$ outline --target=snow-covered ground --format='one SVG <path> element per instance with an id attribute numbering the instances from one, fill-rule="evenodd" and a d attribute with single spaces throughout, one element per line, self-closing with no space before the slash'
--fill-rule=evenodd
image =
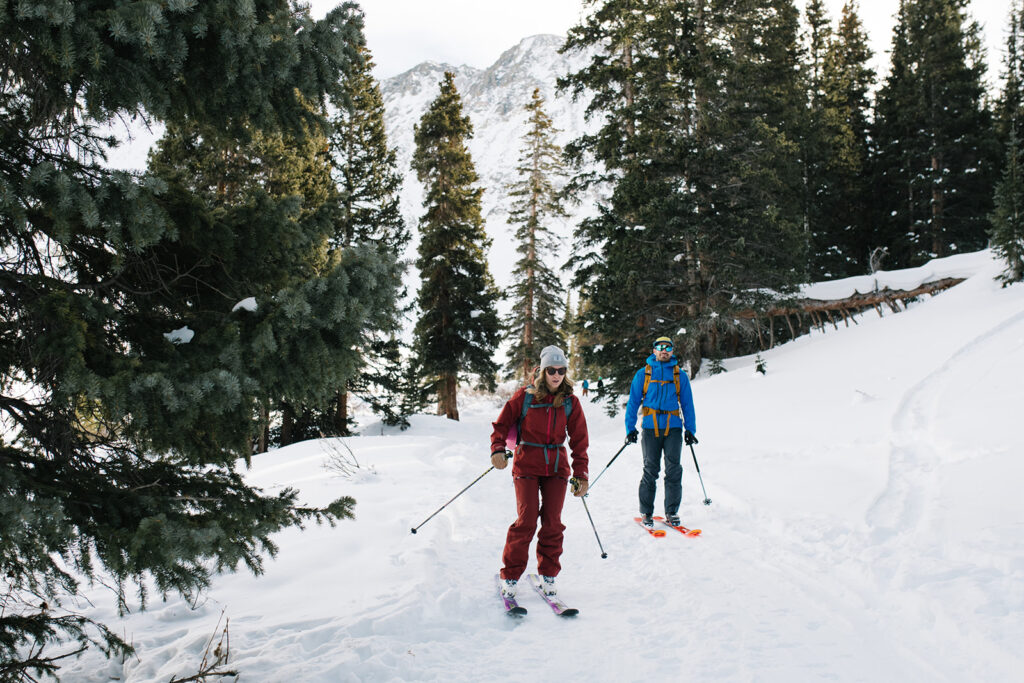
<path id="1" fill-rule="evenodd" d="M 521 595 L 530 615 L 518 622 L 503 615 L 494 585 L 505 533 L 515 514 L 510 469 L 491 472 L 412 536 L 410 530 L 488 468 L 490 422 L 500 409 L 500 398 L 464 397 L 461 422 L 416 415 L 412 428 L 399 434 L 371 423 L 346 442 L 361 466 L 353 477 L 339 477 L 323 467 L 339 449 L 337 440 L 307 442 L 256 457 L 249 478 L 266 489 L 297 486 L 308 503 L 325 503 L 343 494 L 357 498 L 356 521 L 280 534 L 280 554 L 259 578 L 244 573 L 221 576 L 196 610 L 175 598 L 120 621 L 108 592 L 97 588 L 90 612 L 136 644 L 139 658 L 120 664 L 92 652 L 64 668 L 65 681 L 162 681 L 194 674 L 222 614 L 229 619 L 230 662 L 242 681 L 690 681 L 1024 681 L 1024 463 L 1019 414 L 1024 403 L 1024 285 L 1002 289 L 992 278 L 1000 267 L 984 253 L 976 257 L 976 276 L 897 315 L 868 313 L 851 326 L 807 336 L 763 354 L 768 375 L 754 373 L 752 358 L 731 359 L 724 375 L 699 377 L 693 384 L 700 442 L 695 450 L 711 505 L 705 505 L 690 453 L 684 452 L 683 522 L 703 529 L 703 536 L 652 538 L 635 525 L 641 449 L 628 446 L 586 499 L 608 558 L 603 560 L 580 500 L 568 498 L 563 517 L 567 527 L 559 592 L 582 613 L 574 620 L 558 619 L 527 589 Z M 625 427 L 596 404 L 586 404 L 592 439 L 591 478 L 597 475 L 622 443 Z"/>

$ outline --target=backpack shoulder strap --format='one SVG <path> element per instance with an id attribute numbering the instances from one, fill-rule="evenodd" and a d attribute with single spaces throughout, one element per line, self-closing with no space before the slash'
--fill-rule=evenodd
<path id="1" fill-rule="evenodd" d="M 678 364 L 673 367 L 674 373 L 673 373 L 676 392 L 678 397 L 681 399 L 680 380 L 680 373 Z"/>
<path id="2" fill-rule="evenodd" d="M 645 398 L 646 396 L 651 379 L 651 364 L 645 364 L 645 370 L 644 368 L 645 377 L 644 381 L 642 398 Z"/>
<path id="3" fill-rule="evenodd" d="M 529 387 L 524 391 L 522 411 L 516 425 L 516 445 L 520 443 L 522 436 L 522 423 L 525 418 L 533 400 L 533 393 Z"/>
<path id="4" fill-rule="evenodd" d="M 563 403 L 566 419 L 567 424 L 572 411 L 572 396 L 571 395 L 564 397 Z"/>
<path id="5" fill-rule="evenodd" d="M 520 417 L 520 424 L 525 417 L 531 405 L 533 398 L 533 392 L 528 388 L 524 393 L 523 401 L 523 405 Z"/>

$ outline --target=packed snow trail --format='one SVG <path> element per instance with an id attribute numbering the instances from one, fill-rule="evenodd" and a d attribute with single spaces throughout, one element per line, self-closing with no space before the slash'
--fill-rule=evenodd
<path id="1" fill-rule="evenodd" d="M 175 596 L 119 623 L 108 591 L 96 589 L 88 615 L 106 621 L 138 647 L 138 659 L 106 662 L 94 651 L 65 667 L 65 680 L 165 681 L 194 674 L 222 611 L 230 619 L 231 665 L 245 680 L 280 682 L 388 681 L 687 680 L 739 681 L 1016 680 L 1024 669 L 1018 644 L 1024 637 L 1024 501 L 1018 490 L 1024 474 L 1017 414 L 1024 403 L 1024 287 L 1001 289 L 984 274 L 898 315 L 862 316 L 857 326 L 807 337 L 765 353 L 768 375 L 755 374 L 751 358 L 729 360 L 726 374 L 695 379 L 694 396 L 701 427 L 696 453 L 712 505 L 706 506 L 689 454 L 684 450 L 683 524 L 704 530 L 701 536 L 652 538 L 636 524 L 640 445 L 628 446 L 586 500 L 608 558 L 603 559 L 580 500 L 568 496 L 563 517 L 567 528 L 558 595 L 581 612 L 574 620 L 559 619 L 525 583 L 518 597 L 529 613 L 522 621 L 507 618 L 493 586 L 506 531 L 516 515 L 509 469 L 491 472 L 412 536 L 413 527 L 488 468 L 490 424 L 502 404 L 496 397 L 469 397 L 461 404 L 462 422 L 418 415 L 404 434 L 372 425 L 346 442 L 361 463 L 354 477 L 342 478 L 323 468 L 338 446 L 335 440 L 307 442 L 255 457 L 250 479 L 267 490 L 295 485 L 306 503 L 323 504 L 343 494 L 357 498 L 356 520 L 279 535 L 280 553 L 262 576 L 222 575 L 195 611 Z M 594 475 L 623 444 L 623 421 L 587 402 Z"/>

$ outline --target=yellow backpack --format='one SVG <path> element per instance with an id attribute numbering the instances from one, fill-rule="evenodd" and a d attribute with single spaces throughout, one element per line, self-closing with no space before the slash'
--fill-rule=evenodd
<path id="1" fill-rule="evenodd" d="M 670 415 L 674 415 L 681 418 L 679 408 L 669 411 L 659 410 L 643 405 L 641 413 L 644 416 L 649 415 L 653 415 L 655 433 L 656 437 L 660 436 L 658 416 L 661 414 Z M 668 380 L 652 380 L 651 364 L 645 364 L 645 378 L 643 388 L 643 399 L 645 402 L 649 385 L 652 381 L 656 383 L 663 384 L 668 383 Z M 676 391 L 677 399 L 681 399 L 679 375 L 679 369 L 678 365 L 673 365 L 673 380 Z M 669 423 L 667 419 L 666 424 L 666 434 L 668 430 Z"/>

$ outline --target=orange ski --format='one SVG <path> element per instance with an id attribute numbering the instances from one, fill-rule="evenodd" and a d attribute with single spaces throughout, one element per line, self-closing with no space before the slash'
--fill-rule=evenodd
<path id="1" fill-rule="evenodd" d="M 654 516 L 653 519 L 658 522 L 668 527 L 676 530 L 685 535 L 693 537 L 700 535 L 703 531 L 700 529 L 690 529 L 684 526 L 674 526 L 670 524 L 661 516 Z"/>
<path id="2" fill-rule="evenodd" d="M 662 537 L 666 535 L 665 531 L 661 529 L 655 529 L 645 526 L 642 522 L 642 518 L 637 517 L 633 519 L 641 526 L 641 527 L 647 531 L 653 536 L 658 537 Z"/>

